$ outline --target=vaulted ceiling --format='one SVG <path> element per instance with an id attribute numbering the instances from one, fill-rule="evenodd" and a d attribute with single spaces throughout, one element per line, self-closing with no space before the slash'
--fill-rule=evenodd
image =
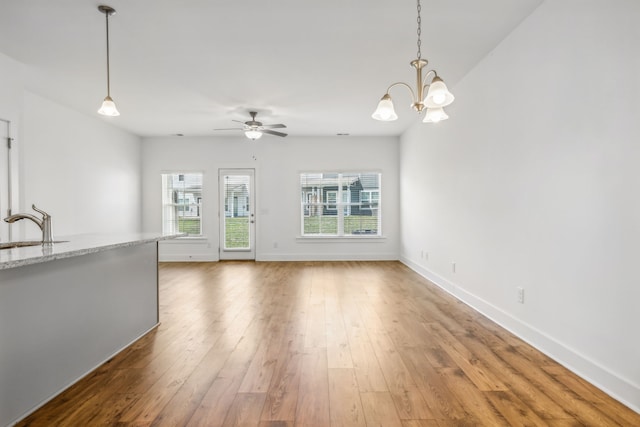
<path id="1" fill-rule="evenodd" d="M 376 122 L 370 116 L 389 84 L 400 80 L 414 86 L 415 74 L 409 64 L 416 56 L 416 1 L 407 0 L 328 0 L 311 2 L 303 0 L 185 0 L 108 0 L 104 2 L 81 0 L 4 1 L 0 12 L 0 52 L 26 65 L 30 73 L 28 88 L 65 105 L 94 116 L 106 92 L 106 55 L 105 16 L 96 9 L 99 4 L 109 5 L 118 12 L 110 18 L 111 62 L 111 93 L 122 115 L 116 118 L 103 118 L 124 129 L 142 136 L 174 135 L 228 135 L 212 129 L 233 127 L 231 120 L 249 120 L 248 110 L 257 110 L 262 121 L 287 123 L 289 135 L 398 135 L 420 118 L 410 108 L 410 93 L 399 86 L 392 91 L 399 119 L 395 122 Z M 422 0 L 422 54 L 455 94 L 456 84 L 543 1 L 539 0 Z M 455 103 L 450 108 L 451 120 L 455 120 Z"/>

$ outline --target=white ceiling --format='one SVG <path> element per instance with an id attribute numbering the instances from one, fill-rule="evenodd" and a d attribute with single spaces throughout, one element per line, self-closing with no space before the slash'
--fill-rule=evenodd
<path id="1" fill-rule="evenodd" d="M 122 116 L 102 119 L 141 136 L 183 134 L 191 136 L 230 134 L 212 129 L 234 127 L 232 120 L 249 120 L 248 110 L 259 110 L 258 121 L 287 124 L 289 135 L 302 136 L 348 134 L 355 135 L 398 135 L 419 118 L 409 107 L 410 93 L 399 86 L 391 91 L 400 120 L 390 123 L 376 122 L 370 116 L 389 84 L 400 80 L 415 86 L 415 73 L 408 63 L 416 57 L 416 3 L 411 0 L 234 0 L 111 0 L 99 1 L 75 0 L 1 0 L 0 27 L 0 52 L 32 67 L 37 76 L 28 87 L 67 106 L 100 118 L 96 112 L 106 93 L 105 17 L 96 7 L 105 3 L 118 11 L 110 20 L 111 60 L 111 94 Z M 537 0 L 422 0 L 422 55 L 455 93 L 456 83 L 543 1 Z"/>

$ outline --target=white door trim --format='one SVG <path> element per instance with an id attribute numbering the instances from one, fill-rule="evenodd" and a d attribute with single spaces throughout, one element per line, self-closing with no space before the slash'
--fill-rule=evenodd
<path id="1" fill-rule="evenodd" d="M 219 224 L 220 228 L 219 255 L 220 260 L 255 260 L 256 256 L 256 229 L 255 216 L 256 208 L 255 203 L 256 199 L 255 188 L 255 169 L 251 168 L 220 168 L 218 172 L 219 204 Z M 226 248 L 226 228 L 227 218 L 236 217 L 237 214 L 240 218 L 246 216 L 248 221 L 248 247 L 240 248 Z M 248 176 L 248 199 L 241 201 L 234 198 L 228 203 L 225 190 L 225 177 L 230 176 Z"/>

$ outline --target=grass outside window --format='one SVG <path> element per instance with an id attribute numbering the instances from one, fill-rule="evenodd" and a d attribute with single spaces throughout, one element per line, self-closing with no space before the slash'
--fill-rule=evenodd
<path id="1" fill-rule="evenodd" d="M 378 218 L 375 216 L 346 216 L 343 221 L 344 227 L 344 235 L 378 235 Z M 338 218 L 335 216 L 324 215 L 320 216 L 304 217 L 304 235 L 337 235 L 338 229 Z"/>
<path id="2" fill-rule="evenodd" d="M 250 227 L 249 218 L 247 217 L 225 217 L 225 249 L 250 249 L 249 225 Z"/>

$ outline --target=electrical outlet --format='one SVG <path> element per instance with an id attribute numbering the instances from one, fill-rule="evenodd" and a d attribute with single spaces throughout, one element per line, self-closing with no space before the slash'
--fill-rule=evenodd
<path id="1" fill-rule="evenodd" d="M 273 243 L 273 248 L 278 248 L 278 243 L 279 242 L 275 241 Z"/>
<path id="2" fill-rule="evenodd" d="M 456 273 L 456 263 L 454 262 L 451 263 L 452 273 Z"/>
<path id="3" fill-rule="evenodd" d="M 423 257 L 425 261 L 428 261 L 429 257 L 429 253 L 427 251 L 423 251 L 424 253 Z"/>
<path id="4" fill-rule="evenodd" d="M 517 287 L 517 302 L 521 304 L 524 304 L 524 288 L 520 287 Z"/>

